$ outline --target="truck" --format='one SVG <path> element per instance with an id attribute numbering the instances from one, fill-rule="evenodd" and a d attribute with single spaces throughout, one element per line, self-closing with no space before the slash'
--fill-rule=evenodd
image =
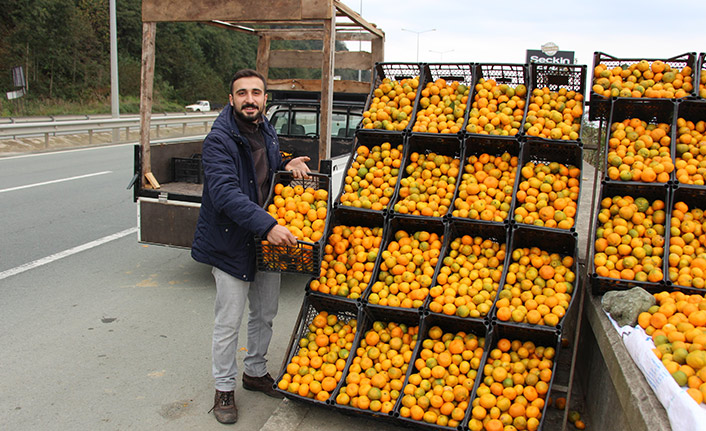
<path id="1" fill-rule="evenodd" d="M 196 103 L 185 106 L 185 110 L 187 111 L 196 112 L 207 112 L 211 111 L 211 106 L 209 101 L 207 100 L 198 100 Z"/>
<path id="2" fill-rule="evenodd" d="M 236 7 L 236 1 L 219 2 L 216 6 L 205 0 L 143 0 L 143 75 L 140 106 L 141 124 L 140 141 L 134 152 L 133 198 L 137 205 L 138 241 L 143 243 L 190 249 L 201 202 L 203 175 L 200 158 L 203 136 L 150 143 L 149 130 L 155 57 L 154 44 L 158 22 L 196 21 L 234 31 L 246 32 L 258 37 L 256 69 L 266 77 L 270 100 L 266 114 L 278 132 L 281 152 L 291 156 L 308 155 L 311 159 L 309 165 L 312 171 L 332 175 L 331 191 L 338 192 L 352 147 L 355 129 L 360 122 L 370 89 L 370 82 L 334 79 L 334 67 L 372 72 L 374 65 L 383 60 L 384 32 L 336 0 L 283 0 L 277 9 L 260 2 L 253 2 L 249 7 Z M 322 51 L 302 50 L 275 50 L 270 47 L 273 40 L 320 40 L 324 45 Z M 319 69 L 321 79 L 305 79 L 294 76 L 278 79 L 270 78 L 270 69 L 278 68 Z M 335 51 L 335 40 L 344 41 L 370 41 L 371 52 Z"/>

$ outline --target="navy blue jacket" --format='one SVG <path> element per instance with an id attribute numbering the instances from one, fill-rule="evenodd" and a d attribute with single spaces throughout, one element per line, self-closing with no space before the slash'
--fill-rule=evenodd
<path id="1" fill-rule="evenodd" d="M 252 281 L 256 272 L 255 233 L 264 238 L 277 221 L 258 205 L 258 190 L 253 159 L 249 143 L 240 134 L 233 116 L 233 109 L 228 103 L 215 121 L 210 132 L 204 141 L 202 152 L 202 161 L 204 169 L 204 183 L 201 207 L 191 251 L 194 260 L 214 266 L 235 277 L 247 281 Z M 265 118 L 261 128 L 263 132 L 270 169 L 270 177 L 278 170 L 284 169 L 276 131 Z"/>

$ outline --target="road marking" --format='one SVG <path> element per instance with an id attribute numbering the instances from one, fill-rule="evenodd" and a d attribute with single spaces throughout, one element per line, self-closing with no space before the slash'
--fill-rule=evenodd
<path id="1" fill-rule="evenodd" d="M 95 247 L 137 232 L 137 227 L 133 227 L 111 235 L 106 236 L 102 238 L 60 252 L 16 267 L 2 272 L 0 272 L 0 280 L 4 279 L 41 266 Z"/>
<path id="2" fill-rule="evenodd" d="M 104 171 L 100 172 L 71 177 L 43 182 L 20 186 L 4 189 L 0 189 L 0 193 L 19 190 L 29 188 L 51 184 L 80 179 L 101 175 L 112 173 L 114 171 Z"/>

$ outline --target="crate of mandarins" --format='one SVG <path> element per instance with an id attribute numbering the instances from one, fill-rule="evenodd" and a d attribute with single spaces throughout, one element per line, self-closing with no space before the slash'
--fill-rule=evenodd
<path id="1" fill-rule="evenodd" d="M 492 324 L 486 343 L 486 354 L 480 367 L 477 379 L 479 381 L 471 404 L 466 429 L 477 431 L 486 430 L 504 431 L 506 423 L 516 429 L 538 430 L 542 427 L 557 366 L 557 359 L 560 347 L 560 338 L 556 331 L 539 331 L 520 327 L 501 324 Z M 501 415 L 495 415 L 493 411 L 499 411 Z"/>
<path id="2" fill-rule="evenodd" d="M 519 326 L 552 330 L 559 329 L 575 298 L 579 285 L 578 281 L 577 236 L 568 232 L 550 231 L 532 226 L 517 225 L 511 230 L 510 253 L 506 262 L 507 268 L 491 314 L 496 321 Z"/>
<path id="3" fill-rule="evenodd" d="M 389 420 L 393 419 L 393 408 L 402 395 L 403 385 L 417 344 L 420 321 L 420 314 L 415 311 L 384 311 L 363 307 L 357 327 L 360 334 L 351 353 L 352 359 L 342 378 L 342 382 L 333 397 L 334 401 L 333 405 L 347 413 L 366 414 Z"/>
<path id="4" fill-rule="evenodd" d="M 527 224 L 548 228 L 575 231 L 575 223 L 580 197 L 581 173 L 583 163 L 581 146 L 567 143 L 551 143 L 533 138 L 524 145 L 520 168 L 520 177 L 512 209 L 514 223 Z"/>
<path id="5" fill-rule="evenodd" d="M 504 223 L 508 221 L 515 187 L 517 169 L 520 152 L 520 143 L 516 138 L 508 137 L 470 135 L 465 138 L 464 147 L 464 160 L 461 167 L 461 176 L 459 180 L 451 214 L 451 218 L 465 220 L 469 219 L 495 223 Z"/>
<path id="6" fill-rule="evenodd" d="M 593 245 L 588 261 L 592 268 L 590 279 L 593 295 L 600 295 L 610 290 L 621 290 L 639 286 L 650 292 L 663 291 L 665 285 L 663 267 L 663 261 L 666 255 L 665 250 L 670 230 L 665 228 L 671 217 L 668 213 L 669 189 L 667 185 L 659 185 L 604 183 L 601 190 L 600 201 L 595 217 L 594 228 L 589 237 Z"/>
<path id="7" fill-rule="evenodd" d="M 334 298 L 307 294 L 305 298 L 294 328 L 279 376 L 275 379 L 277 390 L 287 397 L 324 405 L 331 397 L 339 383 L 344 370 L 352 357 L 350 353 L 354 344 L 359 316 L 359 310 L 357 304 L 335 300 Z"/>
<path id="8" fill-rule="evenodd" d="M 473 91 L 465 129 L 468 133 L 477 134 L 507 136 L 514 136 L 520 133 L 524 116 L 528 92 L 529 78 L 529 71 L 526 64 L 476 64 L 475 83 Z"/>
<path id="9" fill-rule="evenodd" d="M 297 246 L 270 244 L 265 238 L 256 238 L 256 257 L 258 270 L 269 272 L 285 272 L 318 275 L 324 234 L 330 206 L 330 179 L 327 175 L 312 173 L 306 178 L 295 178 L 291 172 L 280 171 L 275 174 L 269 197 L 265 205 L 267 212 L 281 225 L 286 226 L 297 239 Z"/>
<path id="10" fill-rule="evenodd" d="M 702 99 L 706 99 L 706 53 L 699 53 L 697 71 L 699 75 L 698 80 L 694 80 L 699 83 L 696 93 L 697 96 Z"/>
<path id="11" fill-rule="evenodd" d="M 677 120 L 676 125 L 674 162 L 675 166 L 675 180 L 680 185 L 691 185 L 703 187 L 706 183 L 706 101 L 700 100 L 692 100 L 688 101 L 681 101 L 677 106 Z"/>
<path id="12" fill-rule="evenodd" d="M 667 276 L 667 286 L 680 289 L 692 293 L 703 292 L 706 287 L 706 239 L 704 227 L 706 227 L 706 218 L 704 214 L 706 207 L 706 189 L 686 186 L 681 186 L 673 190 L 671 208 L 669 242 L 670 246 L 668 257 L 664 261 L 665 268 L 664 272 Z"/>
<path id="13" fill-rule="evenodd" d="M 415 133 L 428 133 L 457 134 L 463 130 L 470 92 L 473 87 L 473 64 L 425 64 L 423 68 L 423 87 L 420 93 L 416 114 L 411 131 Z"/>
<path id="14" fill-rule="evenodd" d="M 400 420 L 404 425 L 425 426 L 435 429 L 453 430 L 466 428 L 462 427 L 472 400 L 480 371 L 487 339 L 487 326 L 481 321 L 475 321 L 451 319 L 441 315 L 432 314 L 423 318 L 422 325 L 419 333 L 418 346 L 403 389 L 400 402 L 396 408 Z"/>
<path id="15" fill-rule="evenodd" d="M 429 300 L 425 306 L 430 312 L 467 319 L 483 319 L 488 316 L 499 288 L 506 259 L 506 252 L 509 235 L 507 226 L 502 224 L 488 224 L 466 220 L 453 219 L 450 224 L 443 254 L 442 262 L 429 293 Z"/>
<path id="16" fill-rule="evenodd" d="M 408 128 L 414 112 L 419 90 L 421 69 L 419 64 L 413 63 L 376 63 L 372 84 L 372 91 L 368 98 L 368 102 L 363 114 L 363 119 L 361 125 L 361 129 L 371 129 L 386 132 L 401 132 Z"/>

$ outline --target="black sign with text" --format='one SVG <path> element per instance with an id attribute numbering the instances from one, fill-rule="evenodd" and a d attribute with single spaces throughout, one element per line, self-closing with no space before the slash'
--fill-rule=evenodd
<path id="1" fill-rule="evenodd" d="M 526 52 L 526 62 L 529 63 L 554 64 L 560 65 L 561 64 L 574 64 L 574 51 L 557 51 L 555 55 L 551 56 L 546 54 L 540 50 L 532 50 L 528 49 Z"/>

